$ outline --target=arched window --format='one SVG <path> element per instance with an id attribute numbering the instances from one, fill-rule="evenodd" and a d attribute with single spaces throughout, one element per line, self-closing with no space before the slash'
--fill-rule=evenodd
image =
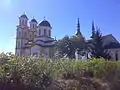
<path id="1" fill-rule="evenodd" d="M 30 32 L 29 36 L 30 40 L 32 36 Z"/>
<path id="2" fill-rule="evenodd" d="M 24 37 L 27 37 L 27 32 L 24 32 Z"/>
<path id="3" fill-rule="evenodd" d="M 21 25 L 21 20 L 19 20 L 19 24 Z"/>
<path id="4" fill-rule="evenodd" d="M 34 32 L 34 36 L 37 36 L 37 34 L 38 33 Z"/>
<path id="5" fill-rule="evenodd" d="M 44 36 L 46 36 L 46 29 L 44 29 Z"/>
<path id="6" fill-rule="evenodd" d="M 18 40 L 18 45 L 17 45 L 19 49 L 20 47 L 20 42 Z"/>
<path id="7" fill-rule="evenodd" d="M 21 20 L 21 25 L 24 25 L 24 20 Z"/>
<path id="8" fill-rule="evenodd" d="M 44 52 L 44 54 L 46 58 L 49 57 L 49 49 L 47 47 Z"/>
<path id="9" fill-rule="evenodd" d="M 25 20 L 25 25 L 27 25 L 27 20 Z"/>
<path id="10" fill-rule="evenodd" d="M 33 23 L 33 28 L 35 28 L 34 25 Z"/>
<path id="11" fill-rule="evenodd" d="M 51 31 L 49 29 L 49 36 L 51 36 Z"/>
<path id="12" fill-rule="evenodd" d="M 18 32 L 18 37 L 20 37 L 21 36 L 21 32 L 19 30 Z"/>
<path id="13" fill-rule="evenodd" d="M 41 35 L 41 29 L 39 29 L 39 35 Z"/>

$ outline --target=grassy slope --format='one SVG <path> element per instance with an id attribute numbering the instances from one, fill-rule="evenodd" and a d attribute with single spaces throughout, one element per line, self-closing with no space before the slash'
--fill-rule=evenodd
<path id="1" fill-rule="evenodd" d="M 13 89 L 20 90 L 30 90 L 29 88 L 33 89 L 31 90 L 35 90 L 39 89 L 44 90 L 46 87 L 47 89 L 48 90 L 59 90 L 61 89 L 52 89 L 56 86 L 58 87 L 63 86 L 61 87 L 65 86 L 65 84 L 66 80 L 68 84 L 74 88 L 73 90 L 81 90 L 80 87 L 83 87 L 81 84 L 88 88 L 88 90 L 93 90 L 88 86 L 93 85 L 94 87 L 93 83 L 100 88 L 98 84 L 98 83 L 102 85 L 104 83 L 106 83 L 111 88 L 113 88 L 110 90 L 120 90 L 120 85 L 119 87 L 120 81 L 119 83 L 120 77 L 120 70 L 119 72 L 120 66 L 120 62 L 112 61 L 107 61 L 103 59 L 94 59 L 86 61 L 64 60 L 55 61 L 51 60 L 45 60 L 37 58 L 29 58 L 31 57 L 21 58 L 16 57 L 8 58 L 4 57 L 0 59 L 1 60 L 0 65 L 1 63 L 0 70 L 0 88 L 8 88 L 4 90 L 7 90 L 9 87 L 9 90 L 15 90 Z M 72 85 L 75 84 L 77 85 Z M 103 89 L 98 89 L 101 90 Z M 78 83 L 79 81 L 79 85 Z"/>

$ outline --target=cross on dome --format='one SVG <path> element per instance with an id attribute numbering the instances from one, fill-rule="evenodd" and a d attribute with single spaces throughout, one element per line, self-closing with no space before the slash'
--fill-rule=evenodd
<path id="1" fill-rule="evenodd" d="M 46 20 L 46 17 L 44 15 L 44 20 Z"/>

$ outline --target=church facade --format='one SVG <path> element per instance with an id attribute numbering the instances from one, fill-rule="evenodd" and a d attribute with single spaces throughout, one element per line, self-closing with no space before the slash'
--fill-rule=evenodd
<path id="1" fill-rule="evenodd" d="M 36 19 L 34 18 L 30 20 L 28 18 L 26 14 L 24 14 L 19 17 L 19 24 L 17 25 L 16 36 L 16 43 L 15 54 L 18 56 L 32 56 L 30 55 L 35 56 L 33 55 L 47 58 L 53 58 L 56 51 L 55 48 L 56 43 L 56 39 L 52 38 L 51 36 L 51 32 L 52 28 L 51 25 L 46 19 L 42 20 L 38 23 Z M 112 60 L 120 60 L 120 44 L 112 34 L 108 34 L 110 35 L 106 35 L 102 37 L 104 47 L 108 50 L 109 53 L 112 58 Z M 81 32 L 80 27 L 79 18 L 78 18 L 76 34 L 74 34 L 80 38 L 84 38 Z M 94 27 L 94 23 L 92 23 L 92 31 L 93 33 L 95 29 Z M 29 21 L 29 26 L 28 24 Z M 88 41 L 90 40 L 85 40 Z"/>
<path id="2" fill-rule="evenodd" d="M 51 58 L 54 56 L 55 48 L 55 44 L 56 40 L 55 39 L 51 37 L 51 32 L 52 28 L 49 22 L 46 20 L 45 19 L 41 21 L 38 23 L 36 19 L 34 18 L 29 21 L 29 19 L 28 18 L 26 14 L 24 14 L 19 17 L 19 24 L 17 25 L 16 36 L 16 45 L 15 54 L 18 56 L 27 56 L 32 55 Z M 29 26 L 28 23 L 28 21 L 29 22 Z"/>

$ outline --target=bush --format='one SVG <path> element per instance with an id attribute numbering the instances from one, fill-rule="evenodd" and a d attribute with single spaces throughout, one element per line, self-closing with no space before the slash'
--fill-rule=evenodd
<path id="1" fill-rule="evenodd" d="M 50 89 L 50 88 L 53 84 L 57 86 L 56 83 L 57 85 L 56 81 L 62 79 L 67 80 L 71 79 L 72 80 L 77 80 L 79 82 L 83 82 L 79 80 L 82 80 L 81 77 L 86 77 L 86 81 L 87 81 L 91 78 L 98 80 L 96 79 L 98 79 L 102 80 L 106 82 L 109 82 L 112 88 L 116 86 L 116 87 L 120 89 L 119 87 L 120 81 L 119 83 L 120 77 L 120 72 L 118 71 L 120 67 L 120 62 L 114 61 L 107 61 L 101 58 L 102 59 L 94 59 L 96 58 L 86 61 L 67 60 L 62 60 L 62 59 L 58 61 L 48 60 L 41 59 L 33 57 L 28 57 L 4 56 L 4 58 L 2 57 L 0 57 L 0 61 L 2 61 L 1 65 L 0 66 L 0 89 L 5 90 L 61 90 L 59 89 Z M 4 59 L 4 63 L 3 61 L 2 59 Z"/>

